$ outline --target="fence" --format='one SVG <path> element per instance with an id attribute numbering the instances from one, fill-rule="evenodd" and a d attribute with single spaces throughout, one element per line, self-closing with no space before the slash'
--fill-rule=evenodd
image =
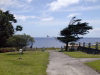
<path id="1" fill-rule="evenodd" d="M 89 43 L 86 45 L 85 41 L 82 45 L 79 41 L 79 44 L 77 48 L 77 51 L 81 51 L 89 54 L 100 54 L 100 50 L 99 49 L 100 47 L 98 41 L 97 43 L 93 45 L 90 43 Z"/>

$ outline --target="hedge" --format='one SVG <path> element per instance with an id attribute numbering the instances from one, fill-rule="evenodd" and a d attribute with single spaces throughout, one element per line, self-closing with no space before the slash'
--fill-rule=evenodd
<path id="1" fill-rule="evenodd" d="M 16 48 L 0 48 L 0 53 L 11 52 L 17 51 L 16 50 Z"/>

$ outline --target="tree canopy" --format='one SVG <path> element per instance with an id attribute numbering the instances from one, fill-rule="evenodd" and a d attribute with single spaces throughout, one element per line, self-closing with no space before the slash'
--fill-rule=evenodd
<path id="1" fill-rule="evenodd" d="M 79 39 L 83 37 L 80 37 L 80 35 L 84 35 L 90 32 L 88 31 L 93 28 L 91 27 L 93 26 L 89 26 L 87 22 L 83 22 L 82 24 L 81 19 L 76 19 L 76 17 L 73 17 L 70 22 L 68 26 L 69 27 L 67 27 L 62 30 L 61 29 L 60 35 L 63 37 L 57 37 L 57 39 L 65 43 L 66 45 L 66 51 L 68 48 L 68 43 L 71 42 L 79 40 Z"/>
<path id="2" fill-rule="evenodd" d="M 17 21 L 14 16 L 13 14 L 12 14 L 8 11 L 2 12 L 4 11 L 0 10 L 0 47 L 4 47 L 6 44 L 7 39 L 13 35 L 15 30 L 13 26 L 13 23 L 16 23 Z M 20 26 L 21 29 L 19 30 L 17 29 L 16 31 L 21 31 L 22 29 L 22 27 Z M 18 27 L 17 26 L 17 28 L 18 28 Z"/>
<path id="3" fill-rule="evenodd" d="M 15 35 L 9 38 L 7 41 L 8 46 L 13 47 L 22 48 L 30 45 L 31 46 L 33 44 L 34 40 L 34 38 L 29 35 L 24 34 L 22 35 Z"/>

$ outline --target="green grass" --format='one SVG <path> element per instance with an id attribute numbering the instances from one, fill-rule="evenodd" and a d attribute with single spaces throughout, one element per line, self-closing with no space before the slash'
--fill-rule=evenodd
<path id="1" fill-rule="evenodd" d="M 95 49 L 96 48 L 95 45 L 92 45 L 91 48 Z M 100 51 L 100 45 L 99 43 L 98 48 Z M 89 47 L 87 46 L 86 46 L 87 48 Z"/>
<path id="2" fill-rule="evenodd" d="M 74 58 L 100 58 L 100 55 L 88 54 L 81 52 L 63 52 L 66 54 Z"/>
<path id="3" fill-rule="evenodd" d="M 90 47 L 95 49 L 95 46 L 92 46 Z M 98 47 L 99 51 L 100 49 L 100 44 Z"/>
<path id="4" fill-rule="evenodd" d="M 96 60 L 96 61 L 84 63 L 86 64 L 90 67 L 94 69 L 98 72 L 100 72 L 100 60 Z"/>
<path id="5" fill-rule="evenodd" d="M 47 52 L 35 51 L 28 51 L 30 52 L 25 52 L 22 56 L 15 52 L 16 53 L 1 53 L 0 56 L 0 75 L 47 75 L 46 72 L 46 70 L 48 62 L 48 58 L 49 54 Z M 17 59 L 21 57 L 23 59 Z"/>

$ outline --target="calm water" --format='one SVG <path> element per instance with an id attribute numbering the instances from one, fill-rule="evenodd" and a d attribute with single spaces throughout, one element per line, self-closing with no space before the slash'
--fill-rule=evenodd
<path id="1" fill-rule="evenodd" d="M 35 38 L 35 42 L 33 46 L 34 47 L 40 48 L 44 47 L 48 48 L 46 47 L 50 47 L 61 48 L 59 47 L 66 45 L 55 38 Z M 82 38 L 84 39 L 80 39 L 80 40 L 76 42 L 82 42 L 80 43 L 84 42 L 89 43 L 89 42 L 93 44 L 97 43 L 95 42 L 100 42 L 100 38 Z"/>

